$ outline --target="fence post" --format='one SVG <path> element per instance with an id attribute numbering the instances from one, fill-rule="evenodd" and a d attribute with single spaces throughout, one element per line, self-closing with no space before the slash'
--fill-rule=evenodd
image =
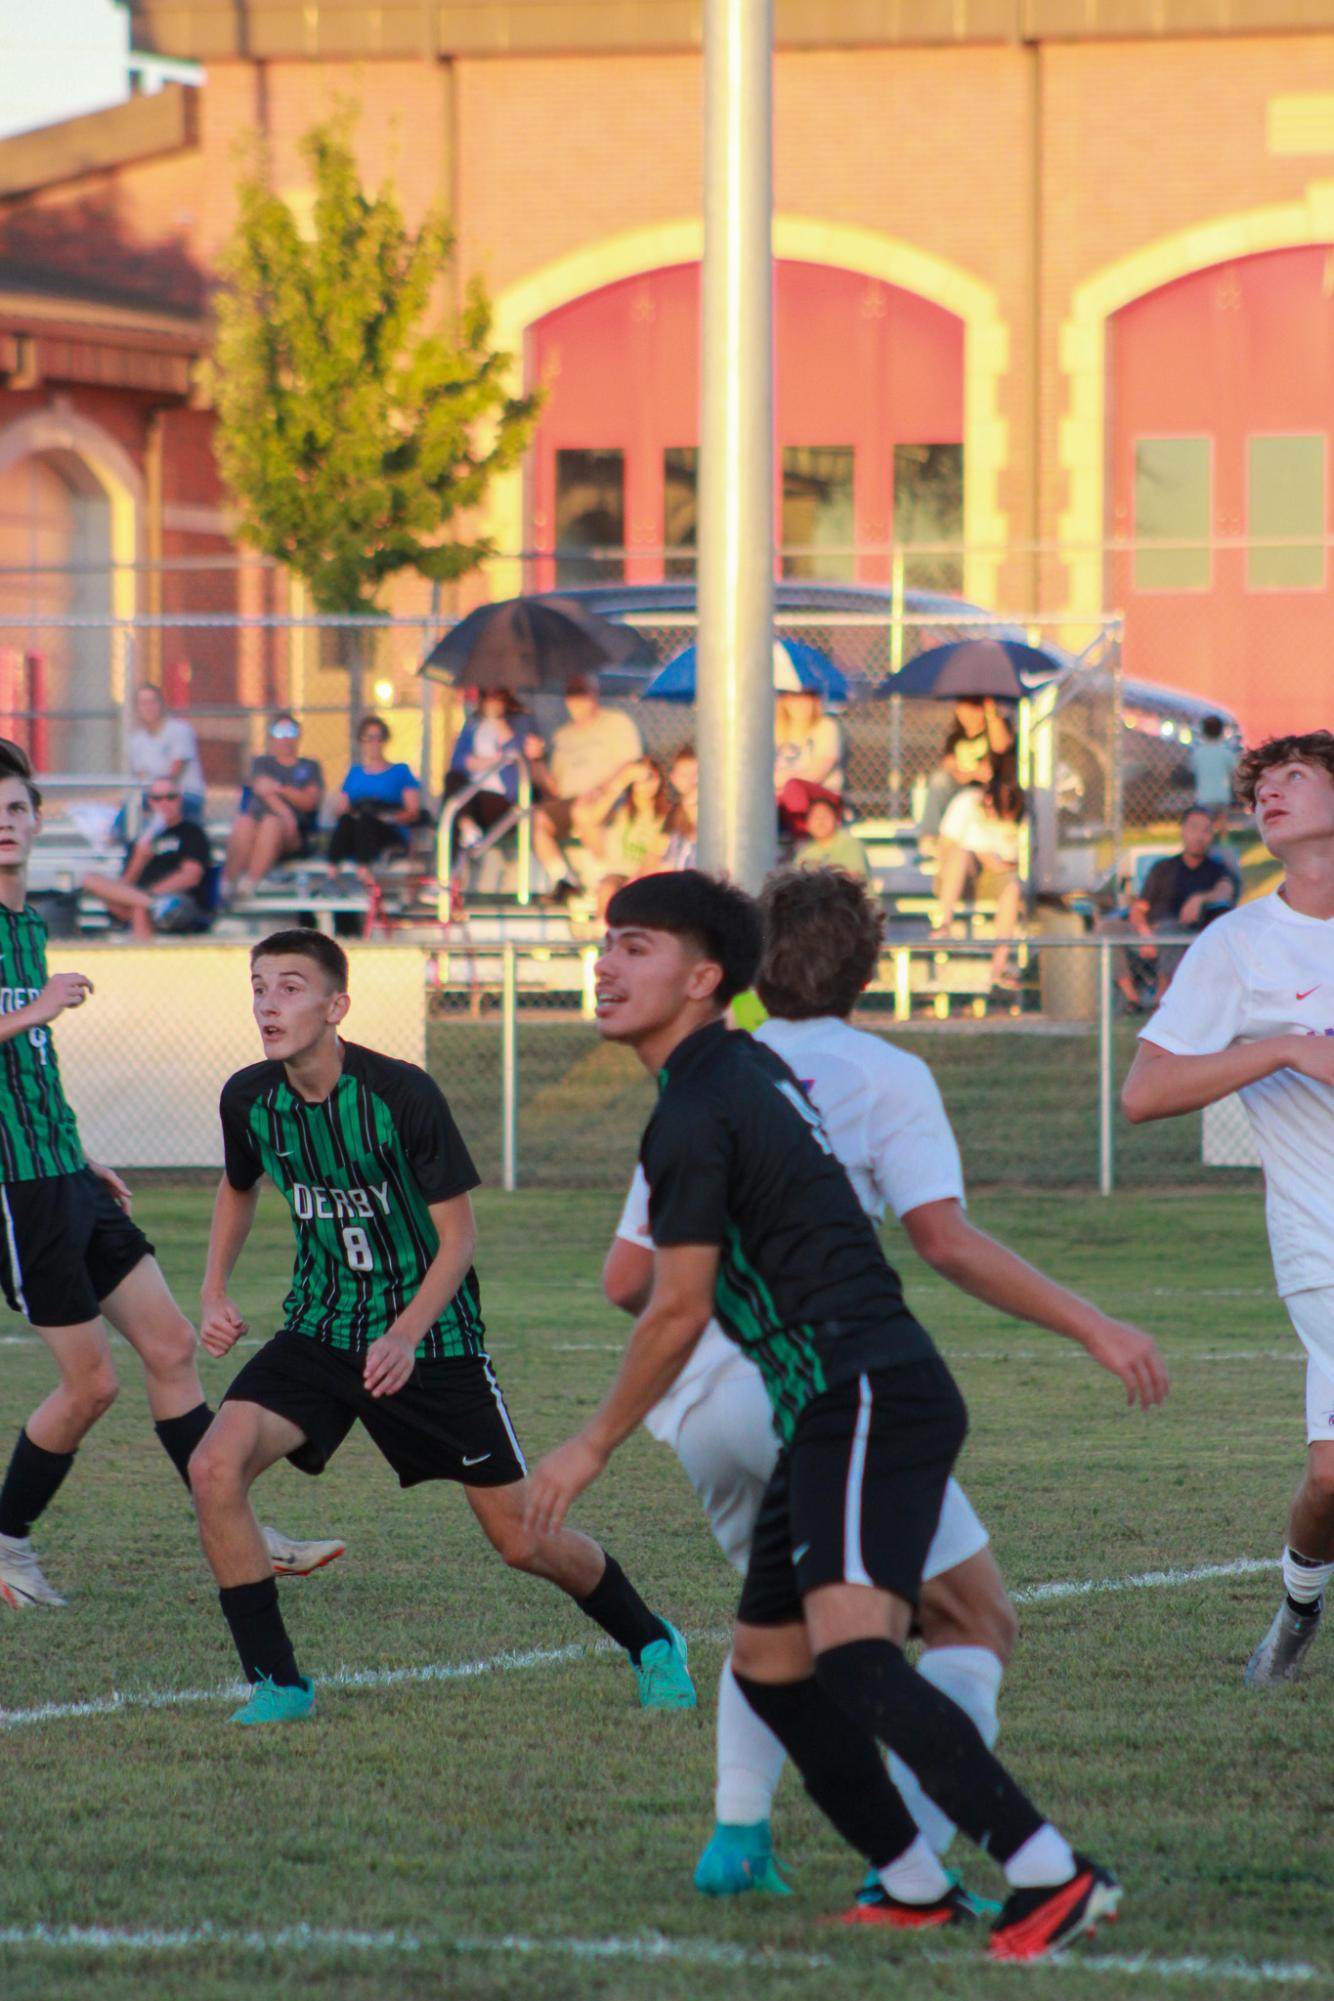
<path id="1" fill-rule="evenodd" d="M 502 1186 L 505 1192 L 514 1192 L 518 1184 L 517 1125 L 517 1094 L 518 1074 L 516 949 L 512 941 L 502 946 L 502 975 L 501 1108 L 502 1130 Z"/>
<path id="2" fill-rule="evenodd" d="M 1114 1187 L 1115 1056 L 1112 963 L 1112 940 L 1103 939 L 1095 947 L 1099 953 L 1099 1033 L 1098 1132 L 1099 1148 L 1098 1183 L 1100 1195 L 1110 1195 Z"/>

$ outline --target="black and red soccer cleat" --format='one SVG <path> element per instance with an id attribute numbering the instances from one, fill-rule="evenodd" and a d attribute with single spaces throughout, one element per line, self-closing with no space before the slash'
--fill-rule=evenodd
<path id="1" fill-rule="evenodd" d="M 1040 1959 L 1060 1950 L 1083 1934 L 1092 1934 L 1101 1918 L 1113 1922 L 1123 1890 L 1112 1874 L 1087 1857 L 1075 1855 L 1076 1873 L 1066 1884 L 1012 1890 L 992 1929 L 988 1957 L 1000 1961 L 1028 1961 Z"/>
<path id="2" fill-rule="evenodd" d="M 876 1925 L 907 1929 L 926 1929 L 974 1921 L 977 1913 L 966 1891 L 954 1882 L 942 1897 L 925 1904 L 907 1902 L 894 1897 L 877 1882 L 865 1887 L 852 1907 L 841 1915 L 839 1922 L 848 1925 Z"/>

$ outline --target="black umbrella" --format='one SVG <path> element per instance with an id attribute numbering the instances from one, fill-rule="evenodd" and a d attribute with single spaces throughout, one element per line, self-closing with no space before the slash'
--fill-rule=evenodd
<path id="1" fill-rule="evenodd" d="M 876 694 L 958 700 L 992 698 L 1014 701 L 1032 692 L 1035 687 L 1063 673 L 1068 663 L 1057 654 L 1019 642 L 988 637 L 940 644 L 915 656 L 901 670 L 876 686 Z"/>
<path id="2" fill-rule="evenodd" d="M 656 665 L 656 656 L 642 636 L 630 627 L 607 620 L 569 597 L 522 597 L 481 606 L 468 615 L 436 644 L 419 671 L 452 685 L 488 689 L 564 691 L 571 677 L 625 664 Z"/>

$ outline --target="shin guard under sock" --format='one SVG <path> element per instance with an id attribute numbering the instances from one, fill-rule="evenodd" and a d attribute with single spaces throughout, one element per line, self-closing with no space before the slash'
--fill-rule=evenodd
<path id="1" fill-rule="evenodd" d="M 887 1640 L 859 1640 L 829 1650 L 817 1657 L 816 1678 L 835 1704 L 911 1767 L 926 1794 L 975 1842 L 1004 1862 L 1045 1823 L 1042 1816 L 985 1744 L 976 1726 L 958 1705 L 912 1670 L 900 1649 Z"/>
<path id="2" fill-rule="evenodd" d="M 786 1750 L 801 1775 L 807 1792 L 839 1834 L 879 1870 L 905 1853 L 917 1837 L 916 1827 L 889 1779 L 874 1738 L 826 1693 L 814 1677 L 782 1685 L 757 1682 L 734 1670 L 734 1680 L 749 1704 Z"/>
<path id="3" fill-rule="evenodd" d="M 254 1684 L 262 1676 L 279 1685 L 295 1686 L 302 1680 L 280 1611 L 276 1580 L 271 1576 L 260 1581 L 219 1589 L 219 1602 L 248 1680 Z"/>
<path id="4" fill-rule="evenodd" d="M 206 1402 L 202 1402 L 192 1410 L 175 1418 L 155 1421 L 154 1428 L 156 1435 L 188 1490 L 190 1486 L 188 1468 L 190 1458 L 212 1423 L 213 1413 Z"/>
<path id="5" fill-rule="evenodd" d="M 20 1431 L 0 1492 L 0 1534 L 19 1540 L 27 1538 L 33 1525 L 51 1501 L 74 1463 L 74 1453 L 53 1453 L 34 1443 L 24 1429 Z"/>

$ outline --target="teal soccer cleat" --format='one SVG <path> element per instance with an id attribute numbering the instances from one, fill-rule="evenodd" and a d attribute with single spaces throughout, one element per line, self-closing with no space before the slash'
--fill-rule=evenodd
<path id="1" fill-rule="evenodd" d="M 313 1682 L 304 1676 L 294 1685 L 280 1685 L 261 1675 L 247 1701 L 230 1716 L 229 1722 L 252 1725 L 300 1720 L 312 1714 L 315 1704 Z"/>
<path id="2" fill-rule="evenodd" d="M 669 1621 L 662 1619 L 668 1637 L 651 1643 L 643 1649 L 638 1663 L 632 1663 L 638 1684 L 640 1707 L 647 1709 L 694 1709 L 697 1705 L 697 1694 L 687 1668 L 688 1647 L 684 1637 Z"/>
<path id="3" fill-rule="evenodd" d="M 792 1890 L 781 1874 L 772 1852 L 772 1839 L 768 1820 L 751 1824 L 718 1823 L 696 1866 L 693 1879 L 695 1888 L 703 1894 L 720 1897 L 737 1895 L 752 1891 L 785 1896 Z"/>
<path id="4" fill-rule="evenodd" d="M 998 1917 L 1003 1907 L 999 1901 L 987 1898 L 969 1889 L 963 1884 L 958 1872 L 946 1869 L 949 1882 L 949 1895 L 957 1899 L 960 1915 L 982 1919 Z M 858 1893 L 857 1905 L 879 1905 L 886 1896 L 875 1869 L 868 1869 Z"/>

